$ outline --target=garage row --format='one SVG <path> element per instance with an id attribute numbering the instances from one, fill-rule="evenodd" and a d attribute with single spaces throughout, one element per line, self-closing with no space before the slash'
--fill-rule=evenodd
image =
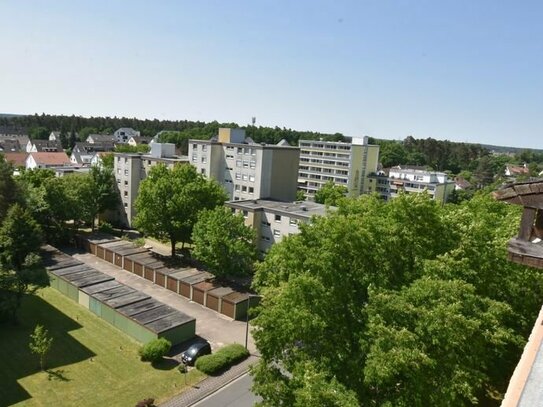
<path id="1" fill-rule="evenodd" d="M 54 288 L 135 339 L 143 344 L 158 338 L 165 338 L 175 345 L 183 342 L 194 337 L 196 329 L 196 319 L 168 306 L 154 299 L 147 295 L 117 281 L 112 277 L 98 271 L 51 246 L 43 246 L 42 251 L 43 261 L 50 279 L 50 285 Z"/>
<path id="2" fill-rule="evenodd" d="M 102 234 L 93 234 L 91 235 L 78 235 L 77 240 L 78 246 L 104 260 L 178 294 L 188 299 L 229 317 L 238 320 L 246 318 L 248 308 L 255 306 L 260 299 L 241 290 L 219 284 L 214 281 L 214 276 L 208 272 L 191 267 L 181 268 L 172 268 L 167 265 L 164 258 L 144 247 L 139 247 L 128 241 Z"/>

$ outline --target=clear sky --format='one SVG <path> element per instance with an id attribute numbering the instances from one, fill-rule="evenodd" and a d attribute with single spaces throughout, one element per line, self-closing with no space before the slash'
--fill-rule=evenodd
<path id="1" fill-rule="evenodd" d="M 543 1 L 470 0 L 342 1 L 219 0 L 165 1 L 61 1 L 0 0 L 0 112 L 124 116 L 144 118 L 233 121 L 245 126 L 254 115 L 260 125 L 398 139 L 412 136 L 524 147 L 543 148 Z"/>

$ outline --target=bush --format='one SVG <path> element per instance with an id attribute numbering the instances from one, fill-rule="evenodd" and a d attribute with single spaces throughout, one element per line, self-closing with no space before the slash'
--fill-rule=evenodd
<path id="1" fill-rule="evenodd" d="M 136 405 L 136 407 L 153 407 L 155 406 L 154 401 L 155 401 L 154 398 L 150 398 L 139 401 Z"/>
<path id="2" fill-rule="evenodd" d="M 156 362 L 162 359 L 169 351 L 171 347 L 171 342 L 164 338 L 154 339 L 156 340 L 151 341 L 140 348 L 139 353 L 142 361 Z"/>
<path id="3" fill-rule="evenodd" d="M 97 230 L 100 232 L 108 234 L 113 234 L 114 232 L 114 230 L 111 224 L 107 222 L 101 222 L 98 227 Z"/>
<path id="4" fill-rule="evenodd" d="M 249 356 L 249 351 L 239 344 L 234 344 L 223 347 L 214 354 L 202 356 L 196 360 L 196 368 L 206 374 L 211 375 L 215 374 L 222 370 L 227 368 L 245 359 Z"/>

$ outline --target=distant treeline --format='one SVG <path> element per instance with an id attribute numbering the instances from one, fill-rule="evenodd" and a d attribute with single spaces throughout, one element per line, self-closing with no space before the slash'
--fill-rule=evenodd
<path id="1" fill-rule="evenodd" d="M 442 141 L 431 138 L 423 139 L 416 139 L 410 136 L 402 141 L 394 141 L 370 139 L 370 143 L 380 144 L 380 160 L 384 168 L 396 165 L 413 165 L 427 167 L 440 171 L 449 171 L 456 174 L 463 170 L 474 170 L 478 160 L 490 154 L 489 150 L 477 144 L 462 143 L 452 142 L 447 140 Z"/>
<path id="2" fill-rule="evenodd" d="M 468 171 L 464 176 L 471 179 L 470 174 L 480 175 L 478 184 L 487 184 L 494 175 L 502 174 L 506 163 L 533 163 L 531 173 L 535 173 L 543 162 L 543 153 L 533 150 L 523 150 L 514 155 L 501 155 L 491 154 L 490 146 L 437 140 L 432 138 L 417 139 L 410 136 L 401 141 L 382 140 L 370 138 L 369 143 L 380 145 L 380 161 L 384 168 L 396 165 L 415 165 L 456 174 Z M 35 114 L 24 116 L 0 116 L 0 126 L 23 127 L 32 138 L 46 139 L 52 131 L 60 131 L 71 139 L 85 140 L 89 134 L 111 134 L 120 127 L 130 127 L 140 131 L 143 136 L 154 136 L 161 131 L 160 141 L 175 143 L 183 155 L 188 153 L 188 139 L 208 139 L 216 135 L 220 127 L 239 128 L 239 124 L 180 120 L 141 120 L 136 118 L 64 116 L 58 115 Z M 256 142 L 274 144 L 284 139 L 291 145 L 297 145 L 300 139 L 319 139 L 333 141 L 351 141 L 341 133 L 330 134 L 308 131 L 301 131 L 276 127 L 246 126 L 246 134 Z"/>

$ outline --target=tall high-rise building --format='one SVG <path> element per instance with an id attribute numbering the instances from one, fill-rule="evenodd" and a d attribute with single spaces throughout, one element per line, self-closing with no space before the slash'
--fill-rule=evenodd
<path id="1" fill-rule="evenodd" d="M 335 184 L 345 186 L 348 191 L 348 196 L 354 197 L 375 191 L 374 181 L 368 178 L 368 174 L 377 172 L 379 156 L 379 145 L 369 145 L 367 137 L 362 138 L 353 138 L 353 143 L 313 140 L 299 140 L 300 160 L 298 182 L 298 187 L 311 199 L 322 186 L 331 181 Z"/>
<path id="2" fill-rule="evenodd" d="M 233 201 L 264 198 L 284 201 L 294 201 L 296 197 L 299 156 L 299 148 L 290 146 L 286 141 L 282 141 L 276 145 L 257 143 L 245 136 L 245 130 L 240 129 L 220 128 L 217 136 L 209 140 L 189 140 L 189 158 L 192 165 L 196 167 L 199 173 L 216 180 L 221 184 L 229 195 L 229 199 Z"/>

